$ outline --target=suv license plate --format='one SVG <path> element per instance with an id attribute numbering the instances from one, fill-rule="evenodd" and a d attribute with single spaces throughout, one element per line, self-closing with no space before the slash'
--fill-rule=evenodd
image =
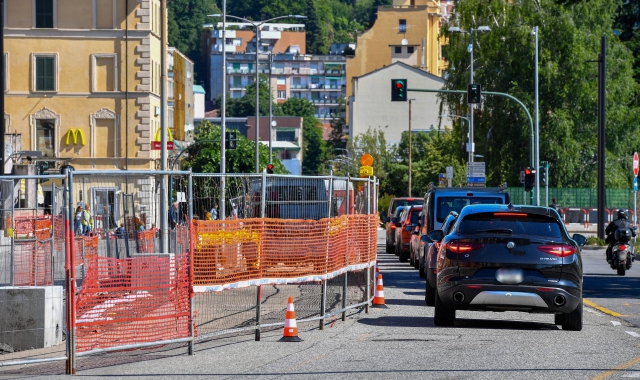
<path id="1" fill-rule="evenodd" d="M 507 284 L 517 284 L 523 282 L 523 273 L 521 269 L 500 268 L 496 272 L 496 280 L 502 283 Z"/>

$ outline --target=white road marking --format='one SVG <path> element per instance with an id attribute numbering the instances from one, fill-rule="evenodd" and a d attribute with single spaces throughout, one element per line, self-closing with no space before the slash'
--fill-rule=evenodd
<path id="1" fill-rule="evenodd" d="M 634 337 L 640 338 L 640 334 L 639 334 L 635 332 L 629 331 L 627 331 L 625 332 Z"/>
<path id="2" fill-rule="evenodd" d="M 611 322 L 613 326 L 620 326 L 621 324 L 620 322 L 616 321 L 609 321 Z"/>
<path id="3" fill-rule="evenodd" d="M 632 373 L 626 374 L 621 377 L 628 378 L 640 378 L 640 372 L 634 372 Z"/>

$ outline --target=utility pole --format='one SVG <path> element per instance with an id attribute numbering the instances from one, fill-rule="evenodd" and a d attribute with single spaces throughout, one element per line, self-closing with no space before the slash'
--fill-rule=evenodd
<path id="1" fill-rule="evenodd" d="M 606 36 L 601 37 L 601 52 L 598 61 L 598 150 L 597 148 L 598 156 L 597 205 L 598 211 L 597 234 L 598 238 L 605 239 L 605 209 L 606 205 L 605 180 L 605 153 L 606 131 L 605 127 L 606 123 Z"/>
<path id="2" fill-rule="evenodd" d="M 167 0 L 161 0 L 161 93 L 161 170 L 164 171 L 167 169 L 167 111 L 166 70 L 167 48 Z M 168 176 L 162 175 L 160 194 L 160 212 L 161 243 L 162 253 L 168 253 L 169 245 L 168 212 L 168 199 L 167 186 Z"/>

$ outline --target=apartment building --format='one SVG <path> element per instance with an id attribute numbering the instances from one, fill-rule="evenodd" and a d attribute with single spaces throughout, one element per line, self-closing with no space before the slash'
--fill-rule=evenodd
<path id="1" fill-rule="evenodd" d="M 315 116 L 322 121 L 328 122 L 338 111 L 338 100 L 345 95 L 346 81 L 346 58 L 341 55 L 347 44 L 334 44 L 329 55 L 306 55 L 304 24 L 265 24 L 260 31 L 259 64 L 256 64 L 256 44 L 255 31 L 250 23 L 227 23 L 226 42 L 227 61 L 226 66 L 226 90 L 229 98 L 240 98 L 245 96 L 245 87 L 254 83 L 257 70 L 261 74 L 270 75 L 270 82 L 274 101 L 282 102 L 291 97 L 307 99 L 315 104 Z M 208 29 L 203 34 L 203 45 L 205 55 L 209 55 L 208 68 L 210 90 L 208 100 L 216 102 L 222 94 L 222 37 L 221 24 L 217 24 L 218 29 Z M 213 28 L 213 24 L 204 26 Z"/>
<path id="2" fill-rule="evenodd" d="M 193 142 L 194 120 L 196 104 L 194 92 L 193 74 L 194 72 L 194 63 L 188 57 L 178 50 L 169 46 L 167 61 L 167 80 L 168 84 L 167 99 L 168 103 L 167 126 L 170 130 L 174 139 L 184 143 Z"/>

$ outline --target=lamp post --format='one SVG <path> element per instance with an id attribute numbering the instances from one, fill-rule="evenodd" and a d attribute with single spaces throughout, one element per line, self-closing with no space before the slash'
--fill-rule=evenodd
<path id="1" fill-rule="evenodd" d="M 535 94 L 535 156 L 536 180 L 536 197 L 537 205 L 540 206 L 540 188 L 539 151 L 539 107 L 538 74 L 538 28 L 539 27 L 535 26 L 532 31 L 535 41 L 535 68 L 534 72 L 535 82 L 534 90 Z M 547 201 L 545 204 L 548 204 L 548 198 Z"/>
<path id="2" fill-rule="evenodd" d="M 417 100 L 414 98 L 408 99 L 409 103 L 409 111 L 408 134 L 408 190 L 408 196 L 411 197 L 412 189 L 412 101 Z"/>
<path id="3" fill-rule="evenodd" d="M 256 33 L 256 45 L 255 43 L 256 51 L 256 73 L 255 77 L 256 85 L 256 107 L 255 105 L 256 112 L 255 121 L 256 125 L 255 138 L 255 155 L 254 159 L 255 163 L 255 172 L 260 173 L 259 164 L 259 61 L 260 39 L 260 29 L 264 24 L 275 20 L 287 18 L 303 19 L 307 16 L 297 15 L 292 15 L 280 16 L 265 20 L 259 21 L 252 21 L 245 18 L 227 14 L 226 16 L 252 25 L 255 29 Z M 221 17 L 221 14 L 208 15 L 214 17 Z"/>
<path id="4" fill-rule="evenodd" d="M 468 50 L 470 54 L 470 84 L 473 84 L 474 80 L 473 57 L 473 32 L 490 32 L 491 30 L 489 26 L 481 26 L 477 28 L 472 28 L 468 31 L 463 30 L 459 27 L 450 27 L 448 30 L 453 33 L 468 33 L 470 37 L 470 41 L 468 46 Z M 474 152 L 474 148 L 473 121 L 475 104 L 469 104 L 470 109 L 469 128 L 469 146 L 466 148 L 469 153 L 469 162 L 474 162 L 473 154 Z"/>
<path id="5" fill-rule="evenodd" d="M 463 119 L 467 121 L 469 129 L 468 132 L 469 145 L 471 141 L 470 133 L 471 135 L 470 118 L 468 117 L 457 115 L 443 114 L 438 116 L 441 116 L 439 117 L 458 118 Z M 473 162 L 472 157 L 476 157 L 478 155 L 474 155 L 473 152 L 469 152 L 469 155 L 468 162 Z"/>

